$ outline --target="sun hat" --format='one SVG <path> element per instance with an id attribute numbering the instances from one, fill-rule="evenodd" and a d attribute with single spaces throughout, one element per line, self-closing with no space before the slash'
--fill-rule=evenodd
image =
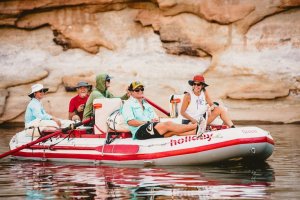
<path id="1" fill-rule="evenodd" d="M 135 81 L 131 83 L 128 89 L 130 90 L 128 91 L 132 91 L 139 87 L 144 87 L 144 86 L 141 82 L 137 81 Z"/>
<path id="2" fill-rule="evenodd" d="M 28 96 L 32 98 L 34 97 L 34 93 L 40 91 L 46 92 L 50 89 L 48 88 L 43 88 L 45 87 L 41 84 L 35 84 L 31 86 L 31 92 Z"/>
<path id="3" fill-rule="evenodd" d="M 93 86 L 84 81 L 80 81 L 79 83 L 78 81 L 76 88 L 75 86 L 76 89 L 81 87 L 85 87 L 90 88 Z"/>
<path id="4" fill-rule="evenodd" d="M 193 86 L 194 82 L 199 82 L 203 84 L 205 88 L 206 87 L 209 85 L 205 83 L 205 80 L 203 75 L 199 74 L 197 76 L 196 74 L 193 78 L 193 80 L 190 80 L 188 81 L 189 85 Z"/>

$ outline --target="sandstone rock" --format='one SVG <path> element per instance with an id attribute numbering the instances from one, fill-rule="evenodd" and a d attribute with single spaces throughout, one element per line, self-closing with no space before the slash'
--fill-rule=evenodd
<path id="1" fill-rule="evenodd" d="M 30 99 L 27 95 L 30 91 L 30 86 L 17 86 L 8 89 L 9 95 L 7 98 L 5 106 L 3 115 L 1 115 L 0 120 L 0 124 L 4 122 L 9 121 L 21 115 L 25 112 L 26 106 Z M 24 122 L 24 117 L 23 120 Z"/>
<path id="2" fill-rule="evenodd" d="M 5 60 L 1 59 L 0 62 L 1 67 L 0 78 L 1 79 L 0 88 L 6 88 L 17 85 L 24 84 L 40 80 L 48 76 L 48 72 L 38 66 L 34 66 L 26 65 L 26 63 L 22 63 L 22 60 L 26 60 L 26 58 L 20 58 L 20 61 L 17 73 L 12 67 L 9 62 L 11 62 L 11 60 L 7 59 Z M 2 56 L 1 54 L 0 57 Z"/>
<path id="3" fill-rule="evenodd" d="M 0 89 L 0 117 L 1 117 L 4 111 L 5 106 L 6 102 L 6 99 L 8 95 L 8 91 L 4 89 Z"/>
<path id="4" fill-rule="evenodd" d="M 297 1 L 208 1 L 176 0 L 144 1 L 135 2 L 129 1 L 84 0 L 68 1 L 56 1 L 42 0 L 33 2 L 25 1 L 10 1 L 0 2 L 0 26 L 6 24 L 19 29 L 0 27 L 0 58 L 2 88 L 6 88 L 9 92 L 1 121 L 23 122 L 24 113 L 28 99 L 27 95 L 31 84 L 40 82 L 51 89 L 45 100 L 45 108 L 55 116 L 66 118 L 67 114 L 68 101 L 75 93 L 65 91 L 64 84 L 74 85 L 79 75 L 91 71 L 91 77 L 96 74 L 106 72 L 114 76 L 110 90 L 117 96 L 122 95 L 132 80 L 140 80 L 146 85 L 145 95 L 159 105 L 167 109 L 169 95 L 182 92 L 190 88 L 186 82 L 197 73 L 205 73 L 209 85 L 208 89 L 214 99 L 221 99 L 229 109 L 234 120 L 241 120 L 280 122 L 299 122 L 300 116 L 295 110 L 299 110 L 299 47 L 299 25 L 290 21 L 299 21 L 299 9 L 290 9 L 299 5 Z M 281 113 L 288 113 L 284 117 Z M 64 52 L 59 45 L 63 46 Z"/>
<path id="5" fill-rule="evenodd" d="M 238 3 L 234 1 L 209 0 L 204 0 L 200 1 L 196 0 L 156 0 L 159 4 L 160 9 L 164 10 L 164 15 L 168 16 L 169 15 L 177 15 L 181 13 L 192 13 L 207 20 L 207 21 L 216 22 L 222 24 L 228 24 L 237 21 L 246 17 L 250 13 L 255 10 L 255 6 L 251 0 L 247 1 L 243 1 L 243 3 Z"/>
<path id="6" fill-rule="evenodd" d="M 42 26 L 48 24 L 50 24 L 53 30 L 54 37 L 53 41 L 57 44 L 62 46 L 64 50 L 72 48 L 81 48 L 91 53 L 97 53 L 99 49 L 99 46 L 103 46 L 109 49 L 113 49 L 114 45 L 105 39 L 102 35 L 96 23 L 94 14 L 88 13 L 83 9 L 77 8 L 78 9 L 73 8 L 71 9 L 63 9 L 27 15 L 22 18 L 18 20 L 17 27 L 24 28 L 30 28 L 30 29 Z"/>
<path id="7" fill-rule="evenodd" d="M 65 76 L 62 78 L 63 84 L 65 88 L 66 91 L 75 91 L 76 89 L 77 83 L 80 81 L 84 81 L 94 86 L 95 88 L 95 82 L 96 76 L 90 72 L 91 73 L 80 74 L 76 76 L 76 75 L 69 76 Z"/>
<path id="8" fill-rule="evenodd" d="M 271 16 L 284 10 L 284 8 L 280 8 L 280 1 L 256 1 L 256 5 L 255 10 L 254 10 L 246 17 L 236 22 L 235 25 L 239 31 L 243 34 L 246 34 L 250 27 L 255 24 L 259 22 L 268 16 Z"/>
<path id="9" fill-rule="evenodd" d="M 159 28 L 158 32 L 165 48 L 167 48 L 169 53 L 173 53 L 178 55 L 182 54 L 194 56 L 204 56 L 211 55 L 218 51 L 225 48 L 228 42 L 229 35 L 228 34 L 228 27 L 216 24 L 212 24 L 194 15 L 190 14 L 182 14 L 172 17 L 163 17 L 157 14 L 157 11 L 154 12 L 155 17 L 160 16 L 159 20 L 154 20 L 155 26 Z M 136 20 L 141 21 L 142 24 L 148 24 L 151 22 L 144 15 L 151 15 L 148 13 L 152 11 L 147 11 L 146 14 L 139 13 Z M 145 18 L 148 21 L 144 22 Z"/>
<path id="10" fill-rule="evenodd" d="M 262 50 L 268 48 L 273 48 L 287 46 L 296 47 L 296 48 L 300 47 L 300 23 L 294 23 L 294 21 L 299 22 L 300 20 L 300 10 L 290 10 L 267 18 L 259 23 L 252 26 L 246 35 L 247 39 L 247 45 L 254 45 L 257 49 Z M 288 51 L 286 55 L 290 57 L 296 55 L 290 54 Z M 292 20 L 289 19 L 294 19 Z"/>
<path id="11" fill-rule="evenodd" d="M 229 93 L 228 96 L 229 98 L 236 99 L 249 99 L 247 100 L 256 99 L 273 99 L 282 97 L 286 97 L 289 95 L 289 91 L 288 89 L 282 90 L 277 91 L 279 90 L 274 91 L 270 90 L 266 90 L 264 91 L 260 89 L 260 90 L 247 91 L 241 92 Z"/>

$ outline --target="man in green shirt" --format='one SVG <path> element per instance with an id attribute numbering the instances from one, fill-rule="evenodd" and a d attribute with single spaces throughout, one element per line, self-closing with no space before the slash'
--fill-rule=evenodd
<path id="1" fill-rule="evenodd" d="M 87 119 L 93 115 L 93 103 L 94 99 L 107 98 L 113 98 L 114 96 L 111 92 L 107 91 L 110 86 L 110 81 L 112 77 L 107 74 L 100 74 L 96 76 L 96 86 L 94 90 L 91 93 L 85 105 L 83 116 L 83 120 Z M 127 93 L 121 97 L 122 100 L 126 100 L 129 97 Z"/>

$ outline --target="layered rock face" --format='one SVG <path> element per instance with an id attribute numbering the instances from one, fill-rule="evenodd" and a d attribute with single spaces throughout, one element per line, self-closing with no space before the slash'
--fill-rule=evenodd
<path id="1" fill-rule="evenodd" d="M 137 1 L 123 0 L 75 0 L 71 1 L 49 0 L 28 1 L 14 0 L 0 1 L 0 123 L 9 122 L 23 122 L 24 114 L 29 98 L 30 86 L 35 83 L 41 83 L 50 88 L 50 92 L 43 100 L 44 106 L 49 113 L 62 118 L 67 118 L 69 99 L 76 94 L 65 89 L 74 87 L 79 80 L 85 80 L 95 85 L 95 76 L 100 73 L 109 73 L 113 78 L 110 90 L 117 96 L 123 94 L 131 81 L 139 80 L 145 84 L 145 96 L 168 110 L 168 99 L 171 94 L 178 94 L 191 89 L 187 82 L 196 74 L 203 73 L 209 86 L 208 90 L 215 100 L 222 101 L 228 108 L 234 121 L 254 121 L 291 123 L 300 121 L 300 0 L 275 0 L 270 1 L 250 0 L 168 0 Z"/>

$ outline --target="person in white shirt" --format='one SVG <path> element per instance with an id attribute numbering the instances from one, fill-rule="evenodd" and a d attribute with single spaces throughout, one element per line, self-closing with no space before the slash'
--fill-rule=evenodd
<path id="1" fill-rule="evenodd" d="M 210 96 L 206 88 L 208 86 L 205 82 L 204 76 L 200 74 L 193 76 L 193 80 L 189 80 L 188 83 L 192 86 L 192 90 L 184 95 L 182 106 L 180 112 L 183 117 L 182 124 L 194 123 L 192 124 L 197 123 L 206 112 L 208 112 L 208 118 L 206 115 L 207 124 L 210 124 L 216 117 L 220 116 L 224 123 L 233 129 L 235 127 L 228 114 L 224 108 L 220 107 L 212 101 Z"/>

